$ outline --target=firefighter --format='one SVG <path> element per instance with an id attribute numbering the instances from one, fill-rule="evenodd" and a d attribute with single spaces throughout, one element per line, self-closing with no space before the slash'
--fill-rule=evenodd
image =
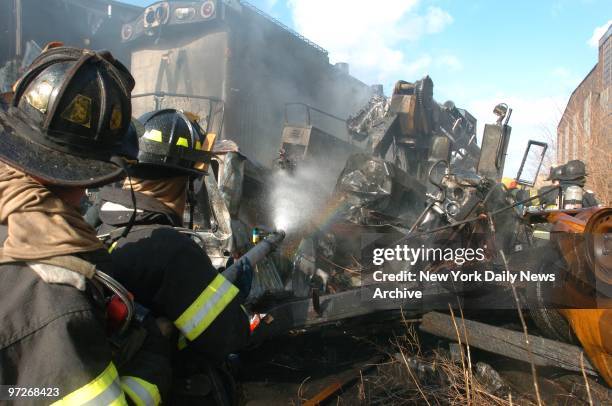
<path id="1" fill-rule="evenodd" d="M 180 333 L 178 345 L 210 359 L 220 361 L 228 354 L 242 347 L 249 339 L 249 320 L 241 305 L 250 288 L 250 275 L 245 272 L 235 286 L 216 271 L 205 251 L 188 236 L 174 228 L 182 226 L 190 180 L 205 175 L 204 163 L 210 161 L 210 146 L 204 132 L 193 118 L 179 110 L 165 109 L 146 114 L 140 120 L 144 127 L 139 143 L 138 164 L 133 167 L 131 178 L 126 180 L 122 188 L 103 188 L 100 193 L 101 203 L 99 215 L 102 224 L 98 230 L 100 235 L 109 234 L 113 240 L 111 256 L 118 265 L 118 271 L 115 275 L 135 296 L 137 300 L 154 314 L 171 320 Z M 133 219 L 132 191 L 134 195 L 137 211 Z"/>
<path id="2" fill-rule="evenodd" d="M 565 164 L 552 168 L 548 179 L 553 184 L 542 188 L 537 192 L 544 197 L 540 199 L 544 208 L 559 208 L 559 200 L 562 200 L 564 209 L 577 209 L 601 206 L 593 191 L 584 189 L 587 174 L 585 164 L 580 160 L 571 160 Z"/>
<path id="3" fill-rule="evenodd" d="M 564 193 L 564 204 L 565 208 L 583 208 L 596 207 L 600 205 L 593 191 L 584 188 L 587 174 L 584 162 L 580 160 L 571 160 L 564 165 L 563 169 L 559 175 L 559 181 Z"/>
<path id="4" fill-rule="evenodd" d="M 156 405 L 168 388 L 170 379 L 168 354 L 158 345 L 163 337 L 150 318 L 143 322 L 139 343 L 129 355 L 121 345 L 111 347 L 104 312 L 106 303 L 103 299 L 101 286 L 111 286 L 126 299 L 126 291 L 106 275 L 113 270 L 109 255 L 91 227 L 85 223 L 77 208 L 86 188 L 105 184 L 123 177 L 122 161 L 123 144 L 131 117 L 130 94 L 135 82 L 126 68 L 109 53 L 62 47 L 56 47 L 41 54 L 27 70 L 16 86 L 12 100 L 0 109 L 0 219 L 7 235 L 0 253 L 0 384 L 26 388 L 27 398 L 19 399 L 19 392 L 13 391 L 13 398 L 24 404 L 95 405 L 126 404 L 129 398 L 134 404 Z M 134 336 L 113 335 L 116 339 Z"/>
<path id="5" fill-rule="evenodd" d="M 560 164 L 560 166 L 553 167 L 551 166 L 548 178 L 545 180 L 551 181 L 551 185 L 541 187 L 538 191 L 540 206 L 544 209 L 558 209 L 559 193 L 559 184 L 560 178 L 563 174 L 564 166 Z"/>
<path id="6" fill-rule="evenodd" d="M 518 183 L 514 178 L 507 183 L 507 190 L 510 195 L 514 198 L 516 198 L 517 192 L 520 190 L 519 187 Z"/>

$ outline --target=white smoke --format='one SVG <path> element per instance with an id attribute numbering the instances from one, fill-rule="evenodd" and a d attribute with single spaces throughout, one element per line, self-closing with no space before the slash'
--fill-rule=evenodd
<path id="1" fill-rule="evenodd" d="M 330 174 L 326 168 L 301 162 L 293 173 L 283 170 L 279 170 L 274 174 L 270 205 L 273 211 L 273 218 L 276 229 L 283 230 L 288 234 L 295 232 L 308 224 L 323 208 L 332 191 L 338 174 Z"/>

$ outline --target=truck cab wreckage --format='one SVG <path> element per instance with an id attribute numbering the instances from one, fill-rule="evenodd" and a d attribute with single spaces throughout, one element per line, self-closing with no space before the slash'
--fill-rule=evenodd
<path id="1" fill-rule="evenodd" d="M 596 370 L 610 383 L 610 351 L 598 337 L 605 333 L 603 314 L 609 299 L 610 274 L 609 251 L 605 248 L 612 225 L 610 208 L 563 209 L 563 202 L 555 209 L 543 209 L 526 189 L 534 186 L 548 145 L 537 141 L 529 141 L 517 178 L 523 190 L 514 196 L 501 182 L 511 129 L 508 124 L 512 110 L 502 103 L 496 107 L 497 123 L 485 125 L 482 144 L 476 145 L 475 120 L 467 111 L 456 108 L 452 101 L 439 105 L 432 98 L 432 80 L 427 77 L 413 84 L 399 81 L 390 102 L 379 95 L 347 123 L 351 134 L 370 145 L 370 152 L 362 152 L 349 157 L 321 218 L 315 219 L 293 253 L 291 276 L 285 276 L 285 292 L 279 296 L 267 295 L 251 303 L 251 309 L 264 320 L 253 333 L 253 342 L 261 342 L 274 336 L 368 318 L 374 315 L 418 315 L 450 306 L 466 309 L 509 309 L 518 307 L 531 315 L 533 321 L 545 337 L 568 340 L 569 328 L 584 347 Z M 482 261 L 461 263 L 443 258 L 412 263 L 373 265 L 372 252 L 377 249 L 399 247 L 400 243 L 415 249 L 445 250 L 453 247 L 476 252 L 481 249 Z M 488 281 L 422 283 L 418 281 L 397 283 L 379 282 L 372 276 L 381 269 L 391 275 L 409 271 L 433 275 L 480 273 L 489 277 Z M 544 246 L 537 245 L 532 231 L 538 223 L 552 224 L 550 239 Z M 373 300 L 384 285 L 394 287 L 400 300 Z M 422 301 L 400 294 L 415 288 L 422 289 Z M 544 287 L 549 279 L 555 282 L 552 288 Z M 573 310 L 581 306 L 594 310 Z M 580 305 L 575 297 L 583 297 Z"/>
<path id="2" fill-rule="evenodd" d="M 529 141 L 517 179 L 524 192 L 514 195 L 501 182 L 511 129 L 508 124 L 512 110 L 502 103 L 494 109 L 499 121 L 485 125 L 481 147 L 476 144 L 476 119 L 450 101 L 440 105 L 432 98 L 433 81 L 427 77 L 413 84 L 399 81 L 390 101 L 376 95 L 364 109 L 346 122 L 351 135 L 370 148 L 349 156 L 320 216 L 280 244 L 286 234 L 258 224 L 272 223 L 261 196 L 267 194 L 274 174 L 245 157 L 234 143 L 218 142 L 212 173 L 199 189 L 196 210 L 205 214 L 206 223 L 195 224 L 195 234 L 221 270 L 230 256 L 247 258 L 257 268 L 248 305 L 253 321 L 252 344 L 257 345 L 277 337 L 367 320 L 429 313 L 424 330 L 444 336 L 434 312 L 459 304 L 460 309 L 510 309 L 518 306 L 527 312 L 545 337 L 582 344 L 592 363 L 586 363 L 590 374 L 599 373 L 609 382 L 610 350 L 596 337 L 610 293 L 608 237 L 610 232 L 612 212 L 605 208 L 565 209 L 562 198 L 557 208 L 544 208 L 525 190 L 534 186 L 547 146 L 544 142 Z M 459 263 L 452 258 L 439 257 L 432 260 L 373 266 L 372 251 L 402 245 L 415 249 L 447 250 L 453 248 L 480 251 L 483 261 Z M 310 159 L 308 142 L 325 136 L 299 138 L 302 154 L 289 166 L 279 166 L 275 170 L 293 172 Z M 430 283 L 399 278 L 377 281 L 376 272 L 396 276 L 404 272 L 424 273 Z M 480 278 L 460 284 L 443 277 L 452 273 L 469 275 L 475 272 L 490 276 L 486 284 Z M 544 223 L 552 224 L 550 239 L 543 246 L 534 239 L 534 226 Z M 281 148 L 294 151 L 295 139 L 285 127 Z M 375 300 L 377 291 L 394 288 L 396 300 Z M 538 361 L 542 364 L 577 369 L 568 359 L 562 362 Z M 552 268 L 555 282 L 552 289 L 536 275 L 549 274 Z M 265 257 L 277 247 L 282 257 Z M 270 236 L 249 251 L 262 234 Z M 505 354 L 526 361 L 526 354 Z M 258 238 L 250 239 L 252 227 L 256 226 Z M 495 352 L 500 349 L 481 344 L 483 349 Z M 240 261 L 227 272 L 239 272 Z M 406 294 L 420 288 L 420 296 Z M 305 127 L 310 134 L 318 131 L 311 126 Z M 542 349 L 553 342 L 544 340 Z"/>
<path id="3" fill-rule="evenodd" d="M 200 190 L 207 194 L 196 211 L 206 212 L 211 225 L 196 225 L 196 233 L 212 257 L 220 253 L 219 269 L 230 256 L 248 258 L 256 270 L 247 308 L 252 316 L 252 346 L 280 337 L 382 319 L 426 315 L 422 330 L 451 339 L 444 331 L 447 320 L 434 311 L 454 309 L 516 309 L 526 312 L 545 338 L 531 336 L 540 351 L 558 350 L 562 342 L 582 345 L 590 361 L 585 364 L 588 374 L 599 374 L 610 383 L 610 349 L 600 337 L 605 333 L 605 309 L 609 307 L 611 266 L 607 247 L 612 221 L 612 209 L 595 207 L 564 209 L 562 189 L 557 207 L 545 207 L 529 189 L 534 186 L 547 146 L 544 142 L 529 141 L 516 179 L 523 189 L 514 195 L 501 181 L 511 130 L 509 123 L 512 110 L 504 104 L 496 105 L 497 123 L 485 125 L 481 146 L 476 143 L 476 120 L 467 112 L 446 101 L 442 106 L 432 99 L 433 81 L 428 77 L 414 84 L 399 81 L 390 100 L 376 95 L 363 110 L 346 122 L 350 134 L 369 149 L 349 155 L 320 214 L 300 229 L 286 234 L 266 225 L 273 222 L 261 197 L 269 192 L 275 172 L 289 172 L 289 177 L 313 156 L 309 156 L 308 142 L 325 136 L 298 137 L 300 155 L 287 155 L 291 165 L 279 165 L 271 171 L 257 165 L 241 154 L 236 144 L 219 143 L 213 170 Z M 406 249 L 439 252 L 478 252 L 483 260 L 469 261 L 444 256 L 376 265 L 372 253 L 379 249 L 395 249 L 401 245 Z M 542 358 L 536 364 L 580 371 L 574 361 L 578 348 L 571 345 L 558 362 Z M 527 362 L 528 353 L 507 353 L 504 348 L 472 335 L 474 346 Z M 294 151 L 297 138 L 289 135 L 292 127 L 284 127 L 282 149 Z M 533 235 L 538 224 L 550 224 L 549 240 L 541 241 Z M 487 275 L 487 279 L 475 279 L 447 278 L 451 275 Z M 225 230 L 223 249 L 212 229 Z M 410 273 L 426 276 L 416 280 L 395 276 Z M 378 300 L 381 291 L 390 292 L 393 300 Z M 250 247 L 265 235 L 270 235 L 252 249 L 256 254 L 248 254 Z M 257 228 L 257 239 L 249 238 L 253 227 Z M 230 272 L 239 272 L 240 260 Z M 318 129 L 306 126 L 308 132 L 314 134 Z M 275 248 L 280 253 L 266 257 Z M 511 334 L 502 330 L 490 334 Z M 392 276 L 381 281 L 380 274 Z M 520 335 L 506 339 L 521 340 Z"/>

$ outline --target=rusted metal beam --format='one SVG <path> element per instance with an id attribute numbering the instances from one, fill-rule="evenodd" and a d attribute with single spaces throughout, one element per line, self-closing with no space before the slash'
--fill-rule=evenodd
<path id="1" fill-rule="evenodd" d="M 355 383 L 359 379 L 362 374 L 375 366 L 384 359 L 384 355 L 377 355 L 369 360 L 365 363 L 350 370 L 333 377 L 330 383 L 319 392 L 311 398 L 305 401 L 302 405 L 305 406 L 317 406 L 331 400 L 332 397 L 343 389 Z"/>

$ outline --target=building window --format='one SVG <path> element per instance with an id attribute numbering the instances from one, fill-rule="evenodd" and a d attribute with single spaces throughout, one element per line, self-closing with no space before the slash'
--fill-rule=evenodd
<path id="1" fill-rule="evenodd" d="M 572 158 L 570 159 L 577 159 L 578 155 L 577 151 L 579 134 L 578 129 L 578 124 L 577 113 L 573 118 L 572 140 Z"/>
<path id="2" fill-rule="evenodd" d="M 589 93 L 589 95 L 585 98 L 583 106 L 583 127 L 585 138 L 589 138 L 591 135 L 591 130 L 590 126 L 591 118 L 591 93 Z"/>
<path id="3" fill-rule="evenodd" d="M 556 161 L 558 162 L 562 161 L 564 146 L 564 140 L 563 142 L 566 126 L 562 127 L 564 128 L 558 130 L 557 143 L 557 152 Z"/>
<path id="4" fill-rule="evenodd" d="M 612 41 L 610 36 L 602 46 L 602 57 L 603 61 L 602 62 L 603 82 L 604 88 L 610 87 L 612 84 Z"/>
<path id="5" fill-rule="evenodd" d="M 563 143 L 562 163 L 564 163 L 568 161 L 569 153 L 569 124 L 567 124 L 565 128 Z"/>

